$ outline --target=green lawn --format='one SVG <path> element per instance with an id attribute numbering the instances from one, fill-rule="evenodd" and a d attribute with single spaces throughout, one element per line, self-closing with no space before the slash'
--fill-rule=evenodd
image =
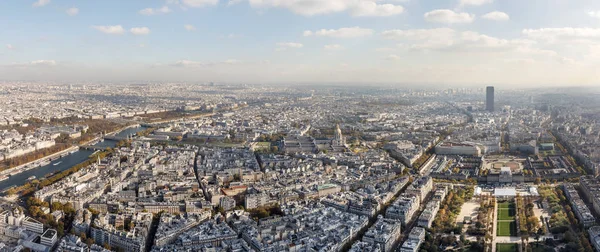
<path id="1" fill-rule="evenodd" d="M 513 243 L 499 243 L 495 246 L 497 247 L 497 252 L 516 252 L 518 251 L 518 247 L 517 244 Z"/>
<path id="2" fill-rule="evenodd" d="M 496 223 L 498 224 L 497 231 L 497 236 L 516 236 L 516 222 L 514 221 L 500 221 Z"/>
<path id="3" fill-rule="evenodd" d="M 516 212 L 514 208 L 504 209 L 500 209 L 499 207 L 498 212 L 498 220 L 515 220 L 515 214 Z"/>
<path id="4" fill-rule="evenodd" d="M 498 208 L 510 208 L 514 209 L 515 207 L 515 203 L 511 201 L 512 202 L 499 202 L 498 204 Z"/>

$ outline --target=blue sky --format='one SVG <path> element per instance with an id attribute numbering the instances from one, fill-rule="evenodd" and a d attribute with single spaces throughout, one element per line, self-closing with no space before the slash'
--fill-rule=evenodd
<path id="1" fill-rule="evenodd" d="M 421 83 L 440 86 L 498 84 L 510 86 L 531 85 L 595 85 L 599 76 L 596 72 L 600 58 L 600 1 L 586 0 L 229 0 L 2 0 L 0 5 L 0 75 L 7 80 L 102 81 L 130 81 L 134 80 L 263 83 L 324 83 L 337 82 L 417 84 Z"/>

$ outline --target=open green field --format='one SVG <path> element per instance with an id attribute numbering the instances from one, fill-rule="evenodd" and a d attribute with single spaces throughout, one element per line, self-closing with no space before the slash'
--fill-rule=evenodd
<path id="1" fill-rule="evenodd" d="M 515 236 L 517 235 L 516 228 L 516 221 L 500 221 L 498 222 L 497 223 L 497 236 Z"/>
<path id="2" fill-rule="evenodd" d="M 513 208 L 499 208 L 498 211 L 498 220 L 515 220 L 515 216 L 516 210 Z"/>
<path id="3" fill-rule="evenodd" d="M 518 251 L 518 247 L 517 244 L 513 243 L 499 243 L 495 246 L 497 247 L 497 252 L 516 252 Z"/>
<path id="4" fill-rule="evenodd" d="M 512 201 L 508 202 L 509 201 L 505 202 L 498 202 L 498 207 L 499 209 L 504 208 L 510 208 L 515 209 L 515 203 Z"/>

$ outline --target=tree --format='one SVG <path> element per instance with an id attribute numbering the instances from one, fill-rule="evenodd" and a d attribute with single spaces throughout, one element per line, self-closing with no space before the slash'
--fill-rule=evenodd
<path id="1" fill-rule="evenodd" d="M 73 207 L 71 203 L 66 203 L 63 208 L 63 210 L 65 213 L 66 214 L 71 215 L 75 213 L 75 209 Z"/>
<path id="2" fill-rule="evenodd" d="M 58 202 L 53 202 L 51 206 L 52 210 L 55 211 L 61 210 L 62 211 L 64 209 L 62 204 Z"/>
<path id="3" fill-rule="evenodd" d="M 6 191 L 7 195 L 12 195 L 16 194 L 16 188 L 14 187 Z"/>
<path id="4" fill-rule="evenodd" d="M 62 237 L 64 234 L 64 224 L 63 222 L 59 222 L 58 225 L 57 229 L 58 237 Z"/>
<path id="5" fill-rule="evenodd" d="M 84 240 L 86 241 L 85 242 L 88 246 L 89 248 L 93 243 L 94 245 L 94 240 L 92 238 L 88 238 Z"/>

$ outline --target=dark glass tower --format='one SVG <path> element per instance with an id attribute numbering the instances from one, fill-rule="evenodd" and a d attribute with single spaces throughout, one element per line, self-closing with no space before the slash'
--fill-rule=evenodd
<path id="1" fill-rule="evenodd" d="M 486 110 L 490 112 L 493 112 L 494 110 L 494 87 L 492 86 L 488 86 L 486 89 Z"/>

